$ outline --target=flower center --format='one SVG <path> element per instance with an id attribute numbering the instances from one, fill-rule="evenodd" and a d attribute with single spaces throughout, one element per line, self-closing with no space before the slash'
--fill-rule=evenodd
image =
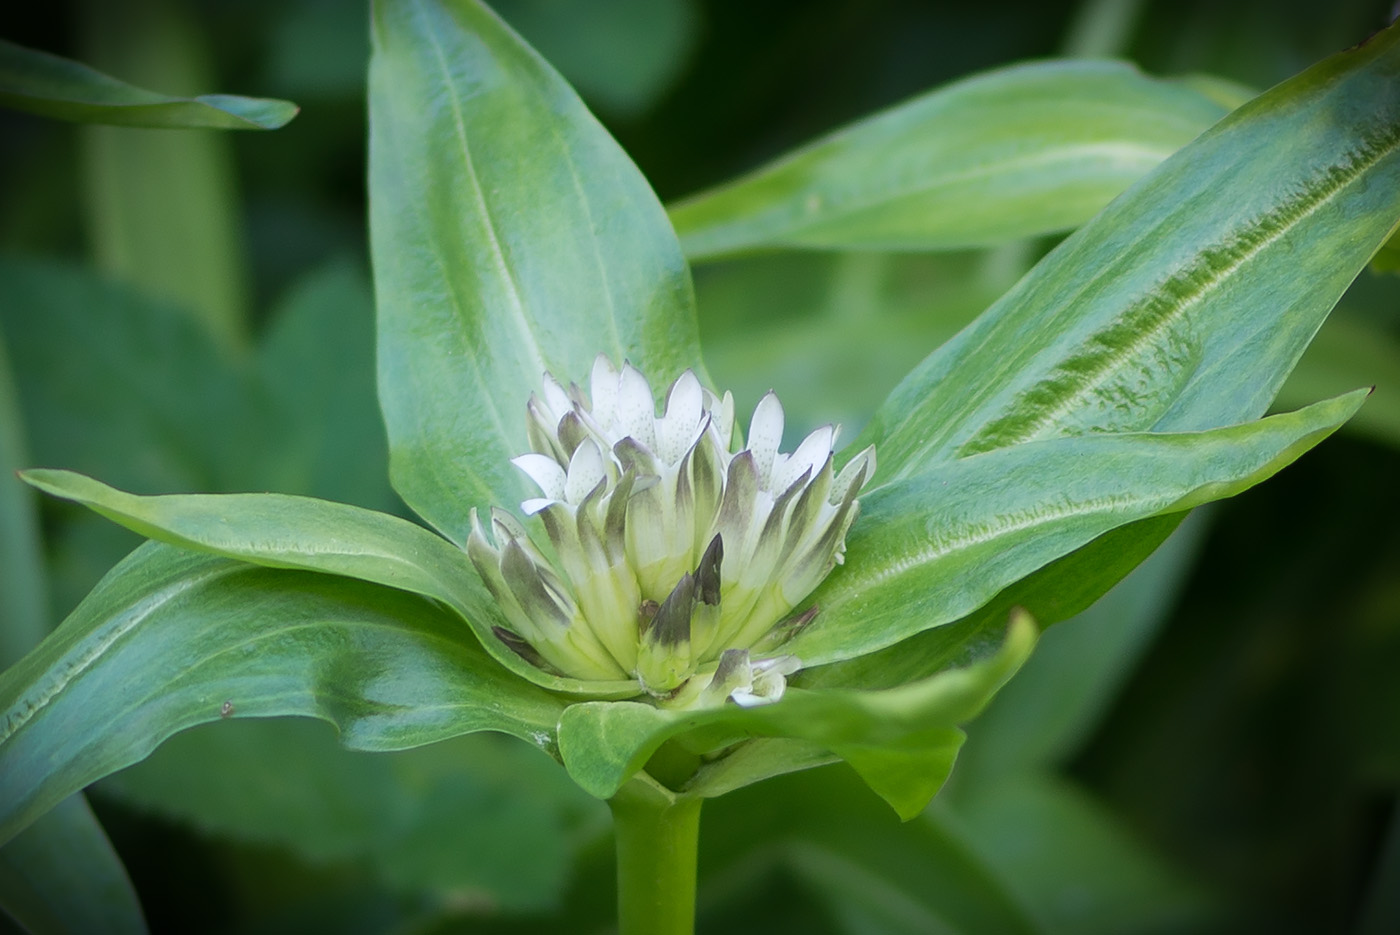
<path id="1" fill-rule="evenodd" d="M 602 355 L 595 362 L 587 396 L 574 384 L 567 391 L 546 373 L 542 395 L 532 396 L 526 409 L 530 451 L 513 461 L 542 491 L 520 505 L 525 514 L 540 518 L 554 557 L 546 558 L 514 515 L 493 508 L 488 529 L 475 514 L 467 551 L 514 629 L 497 628 L 500 639 L 536 664 L 574 678 L 593 680 L 637 679 L 640 691 L 669 706 L 710 706 L 731 699 L 744 705 L 776 700 L 800 662 L 777 652 L 783 643 L 813 618 L 817 609 L 797 607 L 843 557 L 845 535 L 858 512 L 857 494 L 875 470 L 874 447 L 859 452 L 838 475 L 833 469 L 834 426 L 814 430 L 792 453 L 779 453 L 784 421 L 782 406 L 771 392 L 758 403 L 750 424 L 746 446 L 734 452 L 733 396 L 717 397 L 688 370 L 669 387 L 663 416 L 657 416 L 649 382 L 628 363 L 619 371 Z"/>

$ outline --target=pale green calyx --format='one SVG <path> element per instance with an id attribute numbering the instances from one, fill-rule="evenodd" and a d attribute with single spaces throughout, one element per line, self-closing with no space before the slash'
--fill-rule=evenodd
<path id="1" fill-rule="evenodd" d="M 668 706 L 752 705 L 778 699 L 801 661 L 781 653 L 781 645 L 816 615 L 816 608 L 798 606 L 843 557 L 846 533 L 858 512 L 857 494 L 875 470 L 874 447 L 859 452 L 837 475 L 833 463 L 834 426 L 814 430 L 791 454 L 778 452 L 784 421 L 781 405 L 771 392 L 760 401 L 751 420 L 747 447 L 733 453 L 734 420 L 732 395 L 715 396 L 688 370 L 671 385 L 662 417 L 658 417 L 649 381 L 628 363 L 619 371 L 602 355 L 595 361 L 588 395 L 573 384 L 567 391 L 546 373 L 542 393 L 529 400 L 527 430 L 532 451 L 513 460 L 539 487 L 543 495 L 520 504 L 525 514 L 539 516 L 556 558 L 552 563 L 531 541 L 522 523 L 505 511 L 493 508 L 488 529 L 475 514 L 467 551 L 514 629 L 496 628 L 502 642 L 541 667 L 583 680 L 636 679 L 639 691 Z"/>

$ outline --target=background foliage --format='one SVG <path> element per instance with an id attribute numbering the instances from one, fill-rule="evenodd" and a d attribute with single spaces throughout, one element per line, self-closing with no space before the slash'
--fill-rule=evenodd
<path id="1" fill-rule="evenodd" d="M 1380 386 L 1355 425 L 1270 484 L 1197 519 L 1091 613 L 1049 631 L 1037 658 L 975 726 L 949 789 L 926 814 L 904 826 L 841 765 L 763 783 L 707 805 L 702 834 L 701 930 L 1068 932 L 1194 928 L 1383 932 L 1398 924 L 1400 881 L 1400 531 L 1400 311 L 1395 280 L 1368 274 L 1353 288 L 1279 401 L 1285 408 L 1373 381 Z M 134 83 L 179 95 L 221 90 L 297 100 L 303 114 L 277 133 L 224 135 L 72 127 L 0 112 L 0 324 L 11 377 L 0 389 L 4 462 L 72 467 L 136 492 L 280 490 L 404 512 L 387 487 L 385 447 L 374 396 L 364 197 L 366 16 L 357 4 L 319 0 L 124 4 L 124 17 L 95 1 L 0 12 L 0 37 L 79 58 Z M 560 911 L 579 929 L 611 919 L 608 816 L 540 754 L 500 737 L 470 737 L 394 756 L 345 753 L 320 723 L 238 722 L 194 730 L 93 789 L 91 797 L 156 931 L 556 931 Z M 976 69 L 1049 54 L 1123 54 L 1154 75 L 1204 72 L 1263 89 L 1381 26 L 1385 2 L 1012 3 L 996 8 L 848 0 L 766 3 L 514 0 L 497 8 L 574 82 L 667 202 L 725 180 L 842 123 Z M 787 403 L 794 433 L 838 417 L 851 437 L 898 376 L 1005 290 L 1048 246 L 1044 239 L 945 254 L 779 253 L 704 264 L 695 273 L 707 365 L 745 412 L 772 385 Z M 3 597 L 19 645 L 62 617 L 137 538 L 77 509 L 49 501 L 41 508 L 42 554 L 7 537 Z M 0 500 L 21 531 L 34 506 L 15 485 Z"/>

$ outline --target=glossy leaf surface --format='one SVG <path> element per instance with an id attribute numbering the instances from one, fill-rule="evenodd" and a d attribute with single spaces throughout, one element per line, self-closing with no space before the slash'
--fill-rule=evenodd
<path id="1" fill-rule="evenodd" d="M 296 105 L 286 101 L 215 94 L 186 97 L 171 96 L 136 87 L 74 61 L 0 40 L 0 105 L 58 119 L 90 123 L 159 128 L 276 129 L 290 121 L 297 113 Z"/>
<path id="2" fill-rule="evenodd" d="M 262 568 L 155 544 L 144 546 L 117 567 L 52 636 L 0 679 L 0 840 L 6 839 L 67 794 L 148 754 L 158 743 L 183 728 L 228 717 L 295 715 L 318 717 L 336 724 L 346 747 L 373 750 L 403 749 L 478 730 L 505 731 L 549 751 L 561 706 L 554 697 L 509 674 L 465 637 L 460 619 L 415 595 L 334 576 Z"/>
<path id="3" fill-rule="evenodd" d="M 379 381 L 395 486 L 410 506 L 459 545 L 466 540 L 470 508 L 516 504 L 528 489 L 508 460 L 525 449 L 525 404 L 547 370 L 565 383 L 584 379 L 598 353 L 632 360 L 660 387 L 699 362 L 690 278 L 665 214 L 641 174 L 555 71 L 484 7 L 467 0 L 384 0 L 375 4 L 370 82 L 370 215 L 379 320 Z"/>
<path id="4" fill-rule="evenodd" d="M 851 764 L 905 818 L 918 812 L 942 783 L 961 738 L 954 728 L 974 716 L 1024 661 L 1035 642 L 1036 630 L 1029 618 L 1014 619 L 1001 648 L 965 668 L 949 670 L 927 679 L 884 692 L 805 692 L 791 689 L 780 702 L 748 708 L 731 705 L 706 711 L 687 712 L 666 710 L 636 702 L 584 702 L 567 707 L 559 724 L 559 749 L 569 773 L 585 790 L 600 797 L 610 797 L 666 741 L 675 737 L 681 746 L 696 753 L 714 751 L 750 737 L 787 737 L 807 741 L 843 756 L 846 747 L 854 748 Z M 703 769 L 683 791 L 702 796 L 710 794 Z M 943 769 L 928 775 L 909 769 L 911 756 L 925 767 L 941 763 Z M 724 782 L 714 790 L 716 795 L 733 787 Z"/>
<path id="5" fill-rule="evenodd" d="M 699 259 L 772 247 L 929 250 L 974 247 L 1068 229 L 1084 222 L 1127 186 L 1224 115 L 1226 109 L 1198 91 L 1177 83 L 1148 78 L 1129 65 L 1112 62 L 1060 61 L 1018 65 L 959 81 L 838 131 L 738 180 L 674 205 L 670 213 L 688 257 Z"/>
<path id="6" fill-rule="evenodd" d="M 500 664 L 546 687 L 606 697 L 635 695 L 635 682 L 588 682 L 556 677 L 530 665 L 493 635 L 492 628 L 502 617 L 462 551 L 425 529 L 398 517 L 319 499 L 271 494 L 133 496 L 71 471 L 31 470 L 21 474 L 26 481 L 51 494 L 75 500 L 142 535 L 180 546 L 274 568 L 290 568 L 345 576 L 400 589 L 440 601 L 455 610 Z M 468 640 L 467 627 L 461 628 L 460 639 Z"/>
<path id="7" fill-rule="evenodd" d="M 879 488 L 862 497 L 863 518 L 848 536 L 847 560 L 812 595 L 822 615 L 783 647 L 813 666 L 864 655 L 975 611 L 1009 585 L 1117 527 L 1152 516 L 1176 513 L 1240 492 L 1270 476 L 1337 429 L 1363 402 L 1367 391 L 1360 391 L 1289 414 L 1201 433 L 1090 435 L 1013 446 L 941 465 L 915 477 Z"/>
<path id="8" fill-rule="evenodd" d="M 865 434 L 879 444 L 883 479 L 909 476 L 938 461 L 1054 435 L 1089 431 L 1192 430 L 1243 421 L 1262 414 L 1328 311 L 1400 220 L 1400 30 L 1390 28 L 1359 48 L 1336 55 L 1246 104 L 1161 165 L 1061 245 L 984 315 L 930 357 L 895 389 Z"/>

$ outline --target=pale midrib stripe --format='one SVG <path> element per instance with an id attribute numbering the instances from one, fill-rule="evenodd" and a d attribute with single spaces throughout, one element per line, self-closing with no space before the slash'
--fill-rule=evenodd
<path id="1" fill-rule="evenodd" d="M 1150 167 L 1159 164 L 1176 150 L 1124 143 L 1101 143 L 1063 147 L 995 161 L 955 172 L 940 174 L 917 185 L 879 190 L 857 188 L 849 192 L 830 195 L 820 192 L 814 192 L 820 199 L 832 198 L 830 202 L 823 201 L 822 210 L 810 218 L 805 227 L 823 225 L 878 206 L 888 202 L 925 194 L 948 185 L 987 179 L 1011 171 L 1050 167 L 1068 161 L 1106 155 L 1125 160 L 1141 159 Z"/>
<path id="2" fill-rule="evenodd" d="M 1298 214 L 1265 237 L 1255 246 L 1243 252 L 1224 269 L 1207 277 L 1194 292 L 1174 304 L 1171 312 L 1129 344 L 1125 350 L 1108 358 L 1091 372 L 1091 376 L 1076 390 L 1029 425 L 1011 444 L 1026 440 L 1064 416 L 1100 387 L 1127 362 L 1139 356 L 1179 323 L 1190 309 L 1198 305 L 1243 267 L 1269 247 L 1332 201 L 1358 178 L 1396 148 L 1396 143 L 1386 147 L 1380 147 L 1372 158 L 1361 161 L 1353 169 L 1315 200 L 1307 203 Z"/>
<path id="3" fill-rule="evenodd" d="M 526 348 L 534 359 L 536 372 L 542 374 L 548 368 L 525 313 L 523 298 L 513 272 L 504 255 L 491 211 L 488 206 L 475 167 L 465 128 L 460 98 L 452 82 L 444 51 L 434 30 L 430 27 L 424 31 L 433 48 L 451 105 L 457 137 L 472 190 L 482 215 L 498 274 L 507 286 L 513 320 L 522 336 Z M 421 0 L 417 5 L 422 9 Z"/>
<path id="4" fill-rule="evenodd" d="M 1244 252 L 1226 268 L 1204 280 L 1194 293 L 1182 299 L 1173 306 L 1173 311 L 1131 344 L 1125 351 L 1108 359 L 1094 370 L 1089 380 L 1054 408 L 1040 417 L 1016 438 L 999 447 L 1024 442 L 1067 413 L 1079 402 L 1103 385 L 1109 376 L 1163 333 L 1176 325 L 1186 310 L 1204 300 L 1231 276 L 1266 248 L 1291 231 L 1322 207 L 1333 200 L 1372 167 L 1394 152 L 1400 139 L 1377 148 L 1374 154 L 1358 163 L 1349 174 L 1339 180 L 1320 197 L 1306 205 L 1296 216 L 1280 226 L 1256 246 Z M 894 477 L 910 476 L 917 465 L 935 448 L 936 440 L 912 450 L 904 459 L 905 466 Z M 890 431 L 891 435 L 904 429 L 912 417 L 909 413 Z M 974 352 L 986 346 L 985 340 Z"/>
<path id="5" fill-rule="evenodd" d="M 618 329 L 618 311 L 615 298 L 613 294 L 606 264 L 602 255 L 591 204 L 585 193 L 582 180 L 566 142 L 555 125 L 551 122 L 550 129 L 568 168 L 571 181 L 589 226 L 589 242 L 608 310 L 608 324 L 614 352 L 620 356 L 626 353 Z"/>
<path id="6" fill-rule="evenodd" d="M 829 605 L 828 610 L 860 598 L 864 591 L 884 584 L 913 570 L 975 547 L 993 542 L 1006 536 L 1064 520 L 1138 509 L 1153 502 L 1170 503 L 1172 498 L 1109 495 L 1062 505 L 1016 511 L 997 518 L 985 529 L 935 542 L 882 567 L 872 574 L 842 584 L 846 597 Z"/>
<path id="7" fill-rule="evenodd" d="M 126 611 L 126 621 L 116 626 L 74 660 L 65 665 L 62 675 L 55 679 L 36 697 L 21 696 L 6 715 L 5 722 L 0 728 L 0 746 L 5 743 L 46 707 L 73 682 L 87 671 L 120 640 L 166 604 L 197 586 L 202 586 L 238 570 L 238 565 L 229 565 L 203 574 L 186 578 L 137 603 Z"/>

